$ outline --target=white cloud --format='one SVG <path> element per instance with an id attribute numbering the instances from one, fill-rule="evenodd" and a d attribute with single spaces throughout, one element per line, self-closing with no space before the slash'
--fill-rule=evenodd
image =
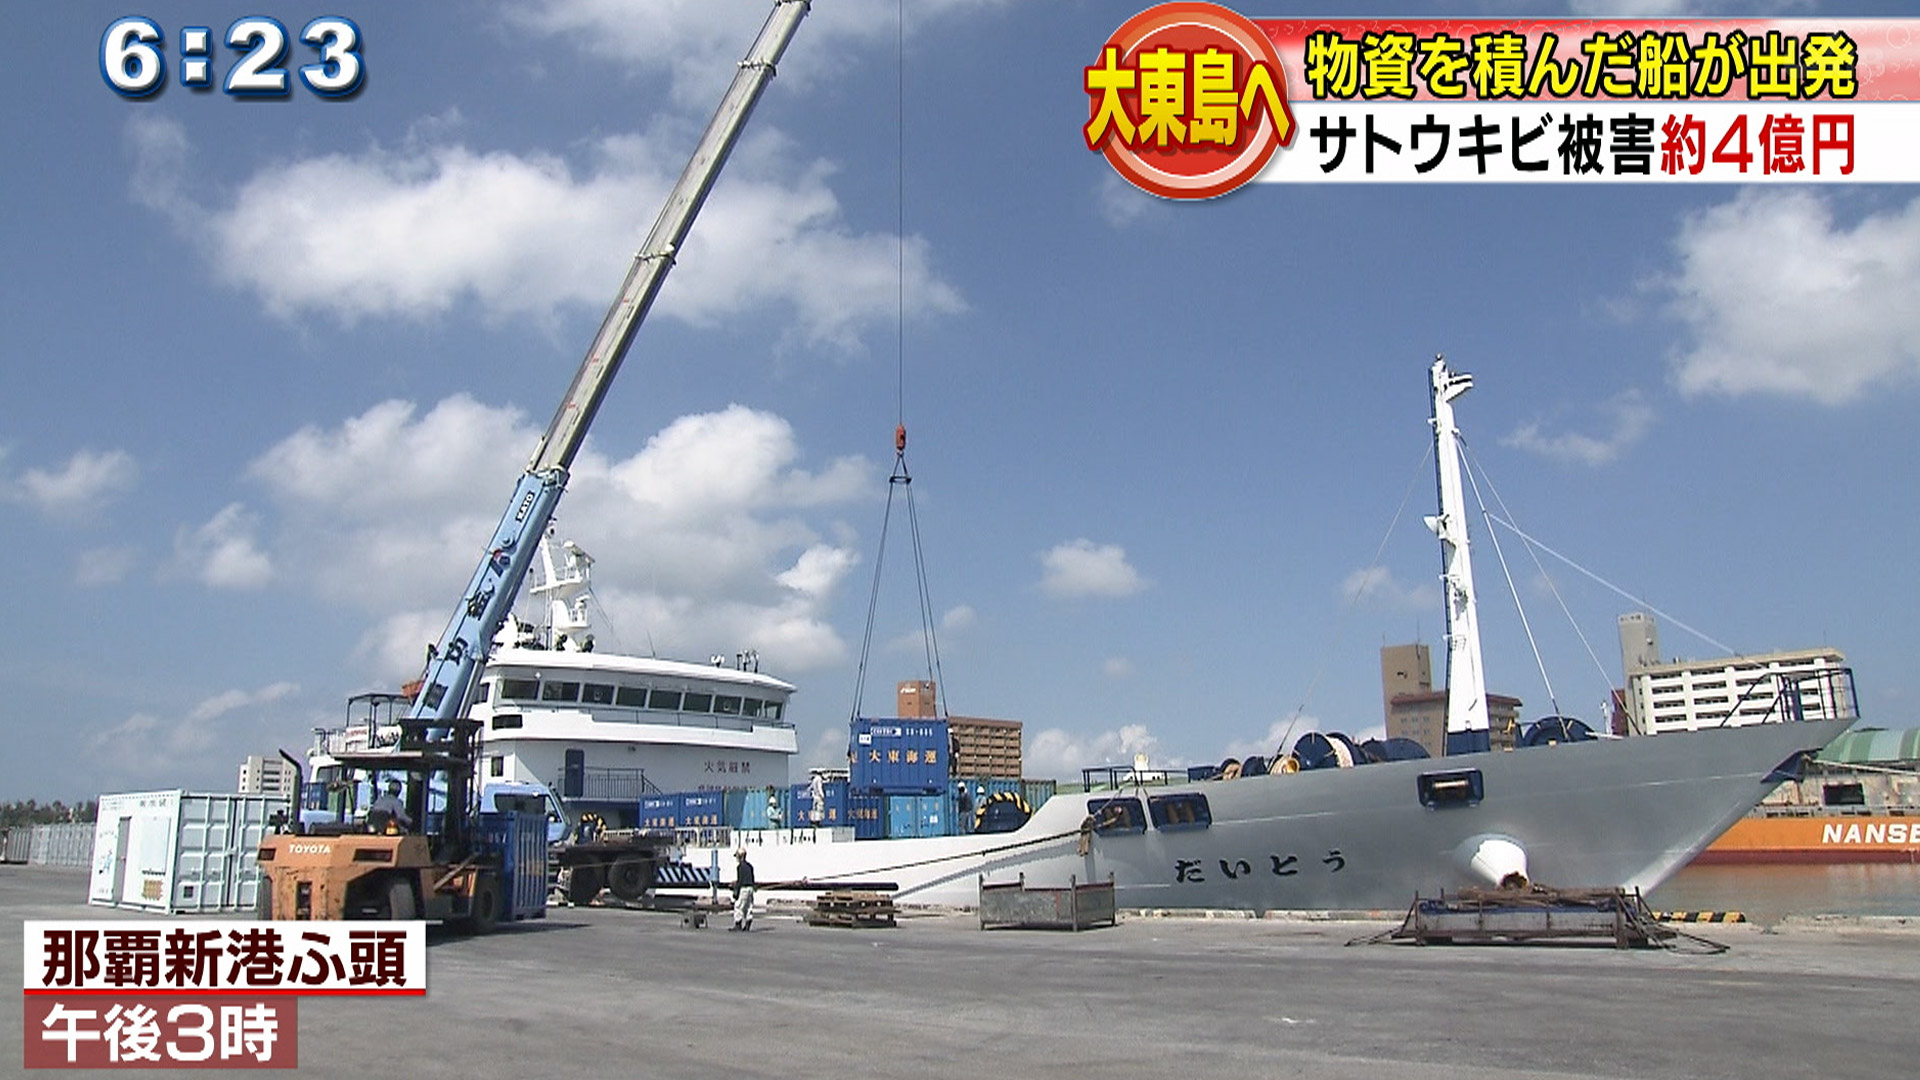
<path id="1" fill-rule="evenodd" d="M 1229 742 L 1220 760 L 1227 758 L 1243 759 L 1254 754 L 1269 759 L 1276 757 L 1276 751 L 1290 751 L 1293 743 L 1303 734 L 1318 729 L 1318 722 L 1310 717 L 1303 716 L 1298 718 L 1289 718 L 1273 721 L 1264 736 L 1250 741 L 1238 740 Z"/>
<path id="2" fill-rule="evenodd" d="M 873 463 L 849 457 L 806 469 L 791 426 L 774 414 L 735 406 L 677 419 L 630 458 L 610 461 L 589 443 L 576 459 L 555 532 L 592 553 L 602 647 L 686 658 L 755 648 L 770 671 L 795 672 L 840 661 L 847 647 L 825 618 L 859 556 L 852 544 L 822 539 L 849 533 L 830 514 L 875 495 Z M 331 428 L 305 428 L 263 453 L 248 470 L 276 508 L 274 559 L 303 567 L 303 580 L 324 597 L 361 609 L 374 618 L 356 653 L 383 678 L 401 680 L 419 673 L 426 643 L 437 639 L 488 535 L 538 433 L 520 413 L 454 396 L 421 413 L 411 402 L 384 402 Z"/>
<path id="3" fill-rule="evenodd" d="M 1062 597 L 1097 596 L 1126 596 L 1141 591 L 1148 584 L 1127 561 L 1124 549 L 1117 545 L 1097 545 L 1091 540 L 1080 538 L 1056 546 L 1040 555 L 1043 566 L 1042 590 L 1051 595 Z"/>
<path id="4" fill-rule="evenodd" d="M 1093 203 L 1101 218 L 1108 224 L 1116 228 L 1131 226 L 1150 214 L 1163 212 L 1158 198 L 1134 186 L 1109 171 L 1095 187 Z"/>
<path id="5" fill-rule="evenodd" d="M 668 70 L 674 99 L 683 106 L 711 110 L 768 14 L 771 5 L 759 2 L 717 3 L 713 0 L 649 0 L 643 10 L 632 0 L 544 0 L 511 17 L 516 24 L 531 31 L 571 39 L 586 53 L 638 71 Z M 815 4 L 801 24 L 779 67 L 774 86 L 789 94 L 840 75 L 852 50 L 881 46 L 892 58 L 900 9 L 893 0 L 838 0 L 829 4 Z M 904 30 L 911 38 L 949 17 L 1006 6 L 1010 0 L 913 0 Z"/>
<path id="6" fill-rule="evenodd" d="M 688 140 L 661 134 L 606 136 L 584 151 L 580 166 L 552 154 L 487 151 L 460 144 L 439 124 L 400 147 L 292 158 L 269 165 L 239 184 L 230 201 L 214 206 L 193 201 L 212 198 L 185 181 L 184 131 L 172 120 L 151 117 L 130 128 L 136 158 L 135 197 L 207 244 L 209 260 L 230 283 L 255 293 L 280 317 L 326 315 L 350 324 L 364 318 L 436 319 L 462 302 L 475 301 L 488 316 L 552 320 L 565 308 L 603 309 L 682 165 Z M 853 231 L 845 221 L 825 164 L 801 161 L 796 147 L 772 132 L 746 138 L 686 242 L 653 314 L 710 328 L 746 311 L 772 309 L 790 313 L 795 341 L 854 350 L 863 326 L 893 323 L 902 294 L 910 317 L 953 312 L 964 307 L 955 289 L 936 275 L 923 239 Z"/>
<path id="7" fill-rule="evenodd" d="M 1352 571 L 1341 584 L 1341 595 L 1345 601 L 1393 611 L 1435 611 L 1442 603 L 1438 585 L 1432 582 L 1409 585 L 1401 582 L 1385 567 L 1376 566 Z"/>
<path id="8" fill-rule="evenodd" d="M 240 760 L 250 753 L 272 754 L 278 747 L 274 741 L 287 731 L 305 728 L 296 705 L 300 689 L 292 683 L 278 682 L 253 690 L 232 689 L 198 702 L 178 717 L 166 718 L 147 711 L 137 712 L 111 727 L 93 730 L 84 736 L 90 764 L 104 790 L 138 789 L 158 784 L 216 790 L 232 790 Z M 319 723 L 319 715 L 306 718 Z"/>
<path id="9" fill-rule="evenodd" d="M 811 742 L 801 747 L 801 757 L 806 768 L 833 768 L 844 769 L 848 767 L 849 732 L 847 726 L 830 724 L 818 732 Z M 805 775 L 790 774 L 796 782 L 806 780 Z"/>
<path id="10" fill-rule="evenodd" d="M 941 635 L 956 636 L 976 625 L 977 617 L 971 606 L 962 605 L 948 610 L 937 621 L 934 637 L 936 643 L 941 639 Z M 885 642 L 882 647 L 886 652 L 907 655 L 927 655 L 927 635 L 923 627 L 916 627 Z"/>
<path id="11" fill-rule="evenodd" d="M 392 613 L 382 618 L 362 635 L 353 654 L 355 660 L 380 677 L 397 686 L 419 676 L 425 669 L 427 645 L 438 641 L 450 618 L 451 609 L 443 611 L 415 610 Z"/>
<path id="12" fill-rule="evenodd" d="M 1105 677 L 1116 680 L 1130 678 L 1134 673 L 1135 669 L 1132 661 L 1124 657 L 1110 657 L 1102 663 L 1102 673 Z"/>
<path id="13" fill-rule="evenodd" d="M 858 561 L 857 553 L 846 549 L 817 544 L 803 552 L 792 568 L 778 575 L 777 581 L 805 597 L 828 596 Z"/>
<path id="14" fill-rule="evenodd" d="M 46 513 L 65 516 L 90 512 L 103 506 L 115 496 L 132 490 L 137 482 L 138 469 L 131 455 L 122 450 L 96 451 L 83 449 L 73 455 L 57 470 L 31 468 L 24 472 L 12 486 L 11 497 Z"/>
<path id="15" fill-rule="evenodd" d="M 260 520 L 240 502 L 225 507 L 205 523 L 194 530 L 180 529 L 175 538 L 175 566 L 202 583 L 215 588 L 252 589 L 262 587 L 273 578 L 272 560 L 259 546 L 257 535 Z"/>
<path id="16" fill-rule="evenodd" d="M 1520 449 L 1554 459 L 1595 466 L 1610 462 L 1641 441 L 1653 425 L 1654 411 L 1640 392 L 1631 390 L 1614 397 L 1597 406 L 1588 422 L 1603 429 L 1601 435 L 1562 430 L 1549 433 L 1542 430 L 1546 422 L 1536 420 L 1523 425 L 1501 439 L 1501 445 Z"/>
<path id="17" fill-rule="evenodd" d="M 190 722 L 203 724 L 243 708 L 255 708 L 282 700 L 297 693 L 299 688 L 296 684 L 282 681 L 272 684 L 255 691 L 229 690 L 199 702 L 189 712 L 187 718 Z"/>
<path id="18" fill-rule="evenodd" d="M 1673 308 L 1690 328 L 1694 340 L 1675 361 L 1674 376 L 1682 393 L 1735 396 L 1763 393 L 1838 405 L 1856 401 L 1875 387 L 1912 383 L 1920 373 L 1920 309 L 1910 300 L 1920 289 L 1920 198 L 1847 225 L 1835 220 L 1831 199 L 1806 189 L 1748 189 L 1732 200 L 1687 218 L 1675 243 L 1680 268 L 1661 285 L 1671 293 Z"/>
<path id="19" fill-rule="evenodd" d="M 138 555 L 134 548 L 123 546 L 109 546 L 84 550 L 75 557 L 74 576 L 75 582 L 84 587 L 95 587 L 113 584 L 122 580 L 132 571 Z"/>
<path id="20" fill-rule="evenodd" d="M 1051 727 L 1028 736 L 1023 752 L 1024 770 L 1029 776 L 1079 780 L 1082 769 L 1097 765 L 1132 765 L 1137 754 L 1147 754 L 1150 768 L 1184 768 L 1186 761 L 1176 757 L 1161 757 L 1161 741 L 1143 724 L 1129 724 L 1116 729 L 1088 735 Z"/>
<path id="21" fill-rule="evenodd" d="M 422 418 L 413 402 L 394 400 L 381 402 L 330 430 L 309 424 L 274 446 L 249 466 L 249 475 L 266 482 L 283 500 L 321 505 L 351 505 L 355 514 L 384 521 L 403 511 L 433 515 L 468 504 L 475 488 L 491 483 L 505 493 L 506 479 L 525 470 L 525 451 L 538 437 L 531 434 L 517 443 L 506 442 L 530 431 L 520 410 L 485 406 L 463 393 L 441 400 Z"/>
<path id="22" fill-rule="evenodd" d="M 792 468 L 799 451 L 791 426 L 779 416 L 733 405 L 719 412 L 683 416 L 649 439 L 641 454 L 610 467 L 606 476 L 620 493 L 676 522 L 695 523 L 732 513 L 741 505 L 762 504 L 802 507 L 828 506 L 844 503 L 872 489 L 870 464 L 856 457 L 839 458 L 818 473 Z"/>

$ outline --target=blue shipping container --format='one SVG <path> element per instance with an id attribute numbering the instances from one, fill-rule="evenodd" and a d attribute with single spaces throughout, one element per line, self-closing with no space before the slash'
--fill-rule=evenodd
<path id="1" fill-rule="evenodd" d="M 886 795 L 887 819 L 887 836 L 891 838 L 913 838 L 949 835 L 952 831 L 953 815 L 951 797 L 944 793 L 919 795 Z"/>
<path id="2" fill-rule="evenodd" d="M 854 790 L 921 793 L 945 790 L 949 781 L 950 753 L 948 723 L 944 720 L 904 718 L 900 719 L 854 719 L 852 726 L 852 742 L 849 749 L 850 779 Z"/>
<path id="3" fill-rule="evenodd" d="M 1030 810 L 1037 811 L 1055 794 L 1057 782 L 1051 779 L 1037 780 L 1021 780 L 1022 791 Z"/>
<path id="4" fill-rule="evenodd" d="M 547 906 L 548 868 L 547 822 L 545 814 L 537 811 L 481 813 L 478 824 L 478 842 L 482 848 L 500 853 L 502 860 L 502 920 L 544 918 Z"/>
<path id="5" fill-rule="evenodd" d="M 976 805 L 993 795 L 1008 792 L 1021 792 L 1023 783 L 1018 780 L 993 777 L 975 777 L 962 780 L 956 778 L 953 790 L 958 791 L 961 785 L 965 785 L 969 796 Z"/>
<path id="6" fill-rule="evenodd" d="M 784 828 L 805 822 L 795 822 L 790 811 L 792 792 L 785 788 L 770 787 L 748 789 L 728 793 L 742 796 L 738 820 L 729 822 L 743 829 Z"/>
<path id="7" fill-rule="evenodd" d="M 849 788 L 846 781 L 833 781 L 823 785 L 823 803 L 818 819 L 814 817 L 809 784 L 794 785 L 790 790 L 789 805 L 789 827 L 838 827 L 851 823 L 849 812 Z"/>
<path id="8" fill-rule="evenodd" d="M 646 795 L 641 797 L 639 804 L 639 827 L 645 829 L 673 829 L 679 825 L 681 796 L 677 793 Z"/>
<path id="9" fill-rule="evenodd" d="M 886 837 L 887 815 L 886 796 L 868 793 L 848 796 L 848 815 L 854 828 L 856 840 L 881 839 Z"/>
<path id="10" fill-rule="evenodd" d="M 717 790 L 682 793 L 678 827 L 683 828 L 716 828 L 724 825 L 725 792 Z"/>
<path id="11" fill-rule="evenodd" d="M 905 838 L 919 836 L 917 821 L 920 795 L 890 795 L 885 797 L 887 812 L 886 836 L 890 838 Z"/>

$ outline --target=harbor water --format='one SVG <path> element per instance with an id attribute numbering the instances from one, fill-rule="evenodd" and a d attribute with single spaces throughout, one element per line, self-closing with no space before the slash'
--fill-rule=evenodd
<path id="1" fill-rule="evenodd" d="M 1799 865 L 1690 865 L 1647 896 L 1648 905 L 1659 911 L 1739 911 L 1756 922 L 1773 923 L 1785 918 L 1827 915 L 1920 917 L 1920 865 L 1889 863 Z"/>

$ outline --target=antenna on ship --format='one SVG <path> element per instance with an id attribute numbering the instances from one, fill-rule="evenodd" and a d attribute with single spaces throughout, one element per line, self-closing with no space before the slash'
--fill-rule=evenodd
<path id="1" fill-rule="evenodd" d="M 1438 513 L 1424 520 L 1440 541 L 1446 616 L 1447 670 L 1446 752 L 1452 754 L 1485 751 L 1490 748 L 1490 725 L 1470 555 L 1457 426 L 1451 403 L 1474 386 L 1471 374 L 1450 370 L 1441 354 L 1431 366 L 1432 412 L 1438 487 Z"/>

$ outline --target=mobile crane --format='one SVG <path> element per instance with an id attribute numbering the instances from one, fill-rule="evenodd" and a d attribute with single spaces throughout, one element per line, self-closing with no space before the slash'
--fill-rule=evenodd
<path id="1" fill-rule="evenodd" d="M 418 833 L 400 838 L 336 829 L 331 836 L 301 835 L 295 812 L 292 834 L 268 836 L 258 852 L 263 872 L 261 914 L 280 918 L 419 917 L 460 921 L 477 930 L 518 913 L 508 877 L 530 876 L 527 854 L 514 864 L 519 826 L 506 829 L 477 810 L 471 795 L 477 725 L 466 716 L 480 674 L 568 482 L 569 468 L 677 253 L 798 25 L 810 9 L 810 0 L 777 0 L 631 266 L 562 402 L 538 443 L 446 629 L 430 650 L 419 688 L 398 723 L 399 741 L 341 762 L 364 774 L 400 776 Z M 437 790 L 445 792 L 437 823 L 431 806 Z"/>

